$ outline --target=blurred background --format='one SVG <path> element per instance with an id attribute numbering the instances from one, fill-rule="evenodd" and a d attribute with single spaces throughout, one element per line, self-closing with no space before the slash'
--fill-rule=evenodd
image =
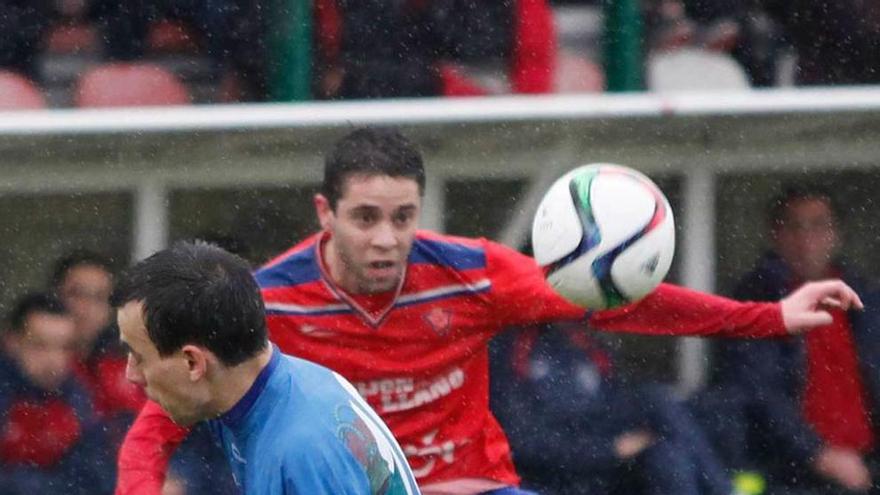
<path id="1" fill-rule="evenodd" d="M 791 184 L 820 184 L 834 195 L 848 261 L 864 274 L 878 274 L 880 90 L 871 85 L 880 79 L 880 4 L 856 0 L 608 0 L 604 1 L 489 0 L 0 0 L 0 309 L 7 315 L 23 293 L 47 289 L 58 259 L 77 249 L 101 254 L 111 274 L 178 239 L 211 239 L 259 265 L 317 228 L 311 204 L 321 173 L 323 151 L 354 125 L 397 124 L 422 148 L 429 173 L 423 227 L 460 235 L 490 237 L 527 252 L 531 214 L 551 181 L 574 166 L 597 161 L 626 164 L 650 175 L 669 197 L 676 215 L 679 245 L 670 281 L 727 295 L 769 244 L 766 204 Z M 687 396 L 709 381 L 712 352 L 706 341 L 601 334 L 597 337 L 616 352 L 619 371 L 632 380 L 661 380 Z"/>

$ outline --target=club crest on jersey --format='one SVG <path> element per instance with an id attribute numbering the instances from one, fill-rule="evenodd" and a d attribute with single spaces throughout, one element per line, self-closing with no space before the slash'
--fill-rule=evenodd
<path id="1" fill-rule="evenodd" d="M 451 310 L 438 307 L 434 307 L 423 315 L 423 319 L 431 326 L 435 333 L 441 336 L 445 336 L 448 334 L 451 327 L 452 316 L 453 314 Z"/>

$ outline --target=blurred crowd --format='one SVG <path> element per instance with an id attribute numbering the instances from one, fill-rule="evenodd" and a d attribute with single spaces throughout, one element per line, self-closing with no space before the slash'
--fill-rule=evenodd
<path id="1" fill-rule="evenodd" d="M 862 295 L 866 308 L 862 313 L 832 311 L 833 323 L 805 335 L 773 340 L 730 340 L 716 342 L 710 384 L 688 397 L 681 397 L 670 384 L 635 380 L 618 369 L 616 350 L 581 322 L 557 322 L 511 330 L 495 338 L 491 354 L 491 407 L 506 431 L 525 487 L 546 495 L 762 495 L 843 495 L 880 493 L 880 472 L 874 416 L 880 401 L 880 305 L 878 288 L 848 265 L 843 255 L 832 193 L 819 187 L 799 186 L 783 190 L 768 207 L 768 250 L 743 279 L 734 296 L 746 300 L 778 300 L 805 281 L 841 276 Z M 113 493 L 116 454 L 125 432 L 145 400 L 143 391 L 126 380 L 126 352 L 120 345 L 111 304 L 115 264 L 97 253 L 75 250 L 55 262 L 44 288 L 22 295 L 11 307 L 0 336 L 0 495 L 29 495 L 33 493 L 108 494 Z M 164 495 L 235 494 L 229 467 L 207 431 L 195 431 L 172 459 Z M 216 236 L 211 240 L 246 257 L 247 240 Z"/>
<path id="2" fill-rule="evenodd" d="M 843 495 L 880 493 L 880 469 L 875 418 L 880 408 L 880 311 L 876 281 L 871 281 L 848 264 L 843 252 L 832 193 L 817 186 L 798 186 L 783 191 L 768 208 L 768 250 L 743 277 L 733 295 L 740 300 L 777 301 L 806 281 L 841 277 L 861 294 L 866 306 L 863 312 L 831 311 L 833 322 L 803 335 L 771 340 L 728 339 L 716 341 L 709 385 L 686 398 L 680 398 L 664 383 L 636 383 L 616 371 L 614 351 L 581 324 L 559 323 L 517 330 L 497 337 L 493 350 L 492 408 L 509 436 L 516 463 L 526 486 L 548 494 L 604 495 L 619 494 L 714 494 Z"/>
<path id="3" fill-rule="evenodd" d="M 393 0 L 287 0 L 274 2 L 234 0 L 37 0 L 1 0 L 0 9 L 0 95 L 0 105 L 7 107 L 148 105 L 300 99 L 339 99 L 603 91 L 604 83 L 602 46 L 563 46 L 558 37 L 557 21 L 575 9 L 589 9 L 601 16 L 603 2 L 548 0 Z M 665 88 L 652 74 L 652 61 L 681 50 L 729 62 L 747 86 L 771 86 L 781 84 L 856 84 L 877 82 L 880 9 L 875 2 L 811 0 L 640 0 L 641 15 L 624 21 L 643 25 L 641 49 L 648 89 Z M 687 73 L 689 67 L 676 62 L 670 70 Z M 601 45 L 600 32 L 593 44 Z"/>
<path id="4" fill-rule="evenodd" d="M 125 370 L 128 357 L 121 347 L 110 300 L 113 284 L 113 269 L 110 262 L 97 253 L 77 251 L 58 259 L 46 288 L 22 295 L 14 304 L 3 327 L 0 356 L 0 495 L 23 495 L 42 493 L 89 494 L 111 494 L 115 486 L 116 452 L 127 430 L 146 398 L 143 390 L 127 381 Z M 165 491 L 166 495 L 235 493 L 227 463 L 207 432 L 197 431 L 174 459 Z"/>
<path id="5" fill-rule="evenodd" d="M 770 250 L 744 278 L 735 296 L 746 299 L 777 300 L 804 281 L 841 276 L 867 298 L 869 310 L 861 314 L 836 313 L 834 323 L 807 336 L 766 342 L 732 341 L 717 345 L 711 386 L 684 401 L 666 384 L 632 383 L 616 373 L 614 352 L 586 329 L 566 322 L 515 330 L 500 336 L 493 349 L 493 408 L 508 433 L 525 485 L 547 494 L 835 494 L 876 493 L 880 475 L 873 418 L 880 398 L 879 316 L 869 309 L 876 287 L 858 277 L 842 257 L 830 192 L 813 189 L 785 191 L 769 210 Z M 570 7 L 602 9 L 600 3 L 535 0 L 290 0 L 270 3 L 235 0 L 106 1 L 102 0 L 0 0 L 0 107 L 152 105 L 272 100 L 295 74 L 306 82 L 300 98 L 337 99 L 603 91 L 604 81 L 598 50 L 578 52 L 557 42 L 554 13 Z M 44 287 L 16 299 L 0 331 L 0 495 L 44 493 L 113 493 L 116 449 L 146 397 L 125 379 L 126 354 L 119 344 L 110 302 L 116 264 L 97 253 L 74 251 L 56 261 Z M 880 3 L 859 0 L 643 0 L 645 64 L 670 53 L 696 51 L 736 62 L 749 86 L 774 86 L 787 79 L 802 85 L 875 83 L 880 76 Z M 207 432 L 196 432 L 173 459 L 166 494 L 234 493 L 228 467 Z M 305 45 L 307 57 L 299 59 L 277 40 Z"/>

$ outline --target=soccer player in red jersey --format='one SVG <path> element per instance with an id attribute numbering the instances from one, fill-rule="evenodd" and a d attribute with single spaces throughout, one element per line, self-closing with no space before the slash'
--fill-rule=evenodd
<path id="1" fill-rule="evenodd" d="M 666 284 L 636 304 L 611 310 L 590 312 L 566 302 L 546 285 L 541 270 L 531 258 L 491 241 L 442 235 L 417 229 L 425 178 L 421 155 L 407 139 L 393 129 L 356 129 L 337 144 L 326 160 L 322 190 L 314 200 L 322 230 L 269 262 L 256 275 L 265 301 L 271 338 L 284 352 L 330 367 L 349 379 L 386 422 L 403 448 L 425 495 L 521 494 L 506 437 L 488 408 L 488 341 L 507 326 L 561 319 L 588 319 L 592 326 L 609 330 L 660 335 L 711 335 L 768 337 L 801 331 L 832 320 L 823 306 L 861 307 L 859 297 L 840 280 L 809 283 L 778 303 L 743 303 Z M 158 494 L 169 455 L 186 434 L 156 405 L 148 402 L 128 434 L 120 453 L 118 494 Z"/>

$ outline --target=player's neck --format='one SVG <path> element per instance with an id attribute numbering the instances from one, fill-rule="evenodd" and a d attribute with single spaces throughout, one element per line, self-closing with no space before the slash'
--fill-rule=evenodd
<path id="1" fill-rule="evenodd" d="M 273 352 L 277 352 L 272 345 L 267 345 L 265 349 L 256 356 L 234 367 L 225 369 L 215 382 L 214 404 L 218 416 L 227 412 L 233 408 L 251 388 L 262 370 L 267 366 L 271 359 Z"/>

